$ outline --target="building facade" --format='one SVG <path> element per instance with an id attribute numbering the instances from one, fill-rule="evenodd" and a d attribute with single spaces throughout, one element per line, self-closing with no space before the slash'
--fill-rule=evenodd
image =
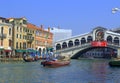
<path id="1" fill-rule="evenodd" d="M 52 48 L 53 36 L 54 35 L 50 32 L 50 28 L 47 29 L 49 30 L 44 30 L 43 25 L 41 25 L 41 26 L 36 28 L 36 35 L 35 39 L 36 49 L 40 51 L 40 53 L 44 52 L 50 48 Z"/>
<path id="2" fill-rule="evenodd" d="M 37 27 L 36 25 L 29 23 L 28 23 L 27 19 L 23 17 L 24 18 L 6 18 L 0 17 L 0 50 L 4 50 L 4 51 L 9 53 L 10 52 L 12 53 L 13 51 L 18 52 L 24 52 L 22 51 L 28 48 L 32 48 L 36 50 L 41 50 L 42 53 L 43 49 L 45 51 L 48 49 L 46 48 L 51 48 L 52 46 L 53 39 L 53 35 L 50 31 L 50 28 L 47 29 L 49 30 L 45 30 L 41 25 L 41 27 Z"/>
<path id="3" fill-rule="evenodd" d="M 28 23 L 27 26 L 27 31 L 26 36 L 25 36 L 27 41 L 26 42 L 27 44 L 27 48 L 31 48 L 35 49 L 35 38 L 36 26 L 30 23 Z"/>
<path id="4" fill-rule="evenodd" d="M 26 42 L 26 38 L 25 40 L 24 35 L 26 35 L 25 30 L 27 27 L 27 20 L 24 18 L 9 18 L 9 24 L 10 22 L 13 26 L 12 34 L 13 38 L 12 36 L 13 43 L 12 47 L 13 45 L 13 49 L 23 49 L 24 48 L 25 50 L 26 46 L 24 46 L 24 44 L 22 43 Z"/>
<path id="5" fill-rule="evenodd" d="M 9 51 L 10 53 L 12 49 L 12 41 L 13 43 L 12 38 L 12 24 L 10 24 L 6 18 L 0 17 L 0 49 L 4 49 L 4 50 L 7 55 Z"/>

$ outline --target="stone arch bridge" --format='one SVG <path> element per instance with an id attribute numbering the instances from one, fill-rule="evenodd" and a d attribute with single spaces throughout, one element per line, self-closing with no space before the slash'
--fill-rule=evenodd
<path id="1" fill-rule="evenodd" d="M 115 32 L 115 31 L 108 30 L 105 28 L 101 27 L 97 27 L 95 28 L 91 31 L 91 32 L 79 35 L 69 38 L 58 41 L 55 43 L 56 51 L 56 53 L 59 53 L 63 55 L 70 55 L 71 58 L 75 59 L 81 57 L 115 57 L 120 58 L 120 33 Z"/>

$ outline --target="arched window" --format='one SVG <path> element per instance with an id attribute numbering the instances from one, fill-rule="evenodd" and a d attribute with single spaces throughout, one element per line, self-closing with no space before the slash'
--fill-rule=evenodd
<path id="1" fill-rule="evenodd" d="M 108 43 L 112 43 L 112 36 L 108 36 L 107 39 L 107 41 Z"/>
<path id="2" fill-rule="evenodd" d="M 61 49 L 61 45 L 59 44 L 56 45 L 56 50 L 60 50 Z"/>
<path id="3" fill-rule="evenodd" d="M 80 44 L 79 39 L 76 39 L 74 43 L 75 45 L 76 46 Z"/>
<path id="4" fill-rule="evenodd" d="M 11 28 L 9 28 L 9 35 L 11 35 Z"/>
<path id="5" fill-rule="evenodd" d="M 17 25 L 17 30 L 18 32 L 19 28 Z"/>
<path id="6" fill-rule="evenodd" d="M 86 43 L 86 39 L 84 38 L 81 39 L 81 44 L 85 44 Z"/>
<path id="7" fill-rule="evenodd" d="M 26 49 L 26 42 L 23 42 L 23 49 Z"/>
<path id="8" fill-rule="evenodd" d="M 67 44 L 68 43 L 64 42 L 63 41 L 62 48 L 67 48 Z"/>
<path id="9" fill-rule="evenodd" d="M 43 48 L 43 53 L 45 53 L 45 48 Z"/>
<path id="10" fill-rule="evenodd" d="M 41 55 L 41 51 L 42 51 L 40 47 L 39 50 L 40 55 Z"/>
<path id="11" fill-rule="evenodd" d="M 96 30 L 95 36 L 95 40 L 99 41 L 103 41 L 104 39 L 104 29 L 98 28 L 100 29 Z"/>
<path id="12" fill-rule="evenodd" d="M 87 41 L 89 44 L 92 40 L 93 42 L 93 40 L 92 36 L 88 36 L 87 39 Z"/>
<path id="13" fill-rule="evenodd" d="M 72 47 L 73 45 L 73 41 L 70 40 L 68 44 L 69 47 Z"/>
<path id="14" fill-rule="evenodd" d="M 120 38 L 116 37 L 114 39 L 114 44 L 119 45 L 119 39 Z"/>

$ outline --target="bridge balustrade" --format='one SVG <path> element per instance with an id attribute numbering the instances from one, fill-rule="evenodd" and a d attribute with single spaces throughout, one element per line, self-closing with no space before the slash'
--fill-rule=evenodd
<path id="1" fill-rule="evenodd" d="M 86 46 L 91 46 L 91 42 L 87 42 L 87 43 L 76 45 L 70 46 L 56 50 L 58 52 L 67 51 L 76 49 L 81 48 L 86 48 Z M 117 48 L 120 47 L 120 45 L 117 44 L 119 43 L 111 42 L 107 42 L 107 46 L 113 47 Z"/>
<path id="2" fill-rule="evenodd" d="M 116 43 L 108 43 L 108 46 L 117 47 L 117 48 L 120 47 L 120 45 Z"/>
<path id="3" fill-rule="evenodd" d="M 83 48 L 87 46 L 90 46 L 92 44 L 90 43 L 86 43 L 84 44 L 71 47 L 63 48 L 62 48 L 59 50 L 55 50 L 58 52 L 66 51 L 71 50 L 78 49 L 79 48 Z"/>

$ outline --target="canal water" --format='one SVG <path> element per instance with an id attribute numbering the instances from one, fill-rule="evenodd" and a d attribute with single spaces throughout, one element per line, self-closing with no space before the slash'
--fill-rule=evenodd
<path id="1" fill-rule="evenodd" d="M 67 66 L 56 68 L 41 67 L 43 66 L 39 64 L 41 63 L 39 62 L 32 62 L 28 63 L 24 62 L 0 62 L 0 83 L 120 83 L 120 68 L 118 67 L 114 67 L 114 68 L 109 66 L 108 64 L 109 60 L 105 59 L 82 59 L 78 60 L 71 60 L 71 64 Z"/>

